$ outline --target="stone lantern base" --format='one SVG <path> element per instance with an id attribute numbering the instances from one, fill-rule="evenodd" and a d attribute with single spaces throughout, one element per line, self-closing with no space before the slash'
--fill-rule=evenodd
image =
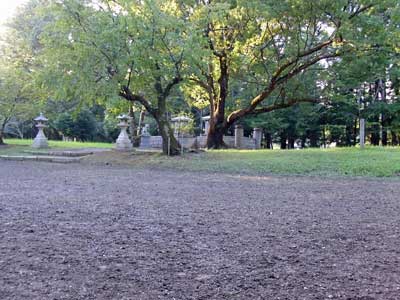
<path id="1" fill-rule="evenodd" d="M 46 137 L 43 132 L 43 128 L 39 128 L 39 132 L 33 142 L 32 147 L 33 148 L 39 149 L 42 148 L 47 148 L 49 147 L 48 143 L 48 139 Z"/>
<path id="2" fill-rule="evenodd" d="M 133 149 L 133 146 L 131 141 L 126 131 L 127 130 L 122 130 L 116 142 L 116 150 L 121 151 L 129 151 Z"/>
<path id="3" fill-rule="evenodd" d="M 41 148 L 49 148 L 48 141 L 46 138 L 44 139 L 35 139 L 32 145 L 32 148 L 40 149 Z"/>
<path id="4" fill-rule="evenodd" d="M 121 115 L 117 118 L 121 121 L 118 125 L 119 128 L 120 126 L 121 131 L 116 142 L 116 150 L 121 151 L 129 151 L 133 149 L 133 146 L 131 141 L 127 132 L 127 129 L 129 125 L 129 122 L 131 118 L 126 115 Z"/>

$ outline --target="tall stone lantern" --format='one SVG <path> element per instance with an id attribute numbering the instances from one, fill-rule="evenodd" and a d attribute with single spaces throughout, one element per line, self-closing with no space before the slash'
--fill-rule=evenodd
<path id="1" fill-rule="evenodd" d="M 42 148 L 48 148 L 48 140 L 44 133 L 44 128 L 48 127 L 47 126 L 48 119 L 44 117 L 44 116 L 41 112 L 40 115 L 36 118 L 33 120 L 36 122 L 36 126 L 38 129 L 38 133 L 33 142 L 32 147 L 35 148 L 39 149 Z"/>
<path id="2" fill-rule="evenodd" d="M 120 127 L 121 131 L 116 142 L 116 150 L 123 151 L 128 151 L 132 150 L 133 146 L 131 141 L 127 132 L 127 129 L 129 126 L 130 117 L 124 114 L 119 116 L 118 115 L 119 122 L 118 126 Z"/>

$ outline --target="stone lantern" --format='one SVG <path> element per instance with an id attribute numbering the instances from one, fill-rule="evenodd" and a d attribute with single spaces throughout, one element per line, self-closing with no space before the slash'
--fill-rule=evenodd
<path id="1" fill-rule="evenodd" d="M 120 151 L 128 151 L 132 150 L 133 146 L 131 141 L 128 135 L 127 130 L 129 126 L 130 117 L 124 114 L 117 117 L 120 121 L 118 125 L 121 129 L 121 131 L 116 142 L 116 149 Z"/>
<path id="2" fill-rule="evenodd" d="M 41 113 L 39 114 L 41 115 L 33 120 L 36 122 L 36 126 L 38 129 L 39 130 L 37 135 L 34 140 L 32 146 L 34 148 L 40 149 L 41 148 L 48 148 L 48 141 L 44 133 L 44 128 L 48 127 L 47 126 L 48 119 L 44 117 L 45 116 Z"/>

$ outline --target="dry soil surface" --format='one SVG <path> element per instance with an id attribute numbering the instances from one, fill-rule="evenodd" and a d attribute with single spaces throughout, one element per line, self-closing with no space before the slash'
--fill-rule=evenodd
<path id="1" fill-rule="evenodd" d="M 24 162 L 0 161 L 0 300 L 39 299 L 116 299 L 168 299 L 172 300 L 201 299 L 345 299 L 349 300 L 400 299 L 400 180 L 346 179 L 331 179 L 304 177 L 256 177 L 125 168 Z"/>

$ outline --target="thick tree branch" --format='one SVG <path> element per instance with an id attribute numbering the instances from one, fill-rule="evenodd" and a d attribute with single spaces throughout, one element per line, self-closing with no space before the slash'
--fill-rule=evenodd
<path id="1" fill-rule="evenodd" d="M 349 16 L 349 20 L 350 20 L 355 17 L 359 15 L 365 11 L 373 7 L 375 5 L 373 4 L 369 4 L 371 5 L 367 5 L 363 7 L 361 7 L 358 9 L 353 13 Z"/>
<path id="2" fill-rule="evenodd" d="M 275 79 L 275 84 L 277 85 L 281 84 L 285 82 L 289 79 L 293 77 L 313 65 L 323 60 L 340 56 L 342 54 L 338 52 L 339 53 L 330 53 L 318 56 L 304 63 L 291 71 L 285 75 Z"/>
<path id="3" fill-rule="evenodd" d="M 119 91 L 119 96 L 120 96 L 127 100 L 131 102 L 137 102 L 143 105 L 148 112 L 153 115 L 157 113 L 157 109 L 153 108 L 151 104 L 144 96 L 136 94 L 133 94 L 131 90 L 126 86 L 122 86 L 120 92 Z"/>
<path id="4" fill-rule="evenodd" d="M 299 62 L 300 59 L 313 54 L 325 48 L 326 48 L 332 44 L 334 40 L 330 39 L 312 48 L 306 50 L 298 54 L 295 58 L 291 60 L 279 67 L 277 71 L 275 72 L 273 77 L 271 81 L 273 81 L 277 80 L 282 73 L 288 68 L 293 65 Z"/>
<path id="5" fill-rule="evenodd" d="M 278 86 L 284 83 L 288 80 L 293 77 L 315 64 L 322 60 L 335 57 L 340 56 L 341 53 L 336 53 L 332 54 L 327 54 L 315 57 L 315 58 L 301 65 L 295 69 L 283 76 L 270 82 L 269 86 L 252 100 L 249 106 L 240 110 L 235 111 L 230 114 L 227 119 L 227 126 L 229 126 L 239 119 L 247 115 L 252 114 L 253 111 L 257 109 L 255 108 L 266 99 L 275 91 Z"/>
<path id="6" fill-rule="evenodd" d="M 183 79 L 178 75 L 179 76 L 174 77 L 167 85 L 164 90 L 163 94 L 164 98 L 167 98 L 170 94 L 171 91 L 174 86 L 180 83 Z"/>
<path id="7" fill-rule="evenodd" d="M 195 77 L 189 77 L 188 80 L 193 82 L 195 83 L 202 88 L 207 91 L 208 91 L 209 87 L 208 87 L 207 83 L 206 83 L 203 81 Z"/>
<path id="8" fill-rule="evenodd" d="M 251 112 L 250 115 L 256 115 L 273 111 L 275 110 L 287 108 L 300 103 L 320 103 L 324 100 L 323 99 L 309 98 L 304 98 L 300 99 L 290 99 L 289 101 L 278 103 L 274 103 L 274 104 L 256 109 Z"/>

